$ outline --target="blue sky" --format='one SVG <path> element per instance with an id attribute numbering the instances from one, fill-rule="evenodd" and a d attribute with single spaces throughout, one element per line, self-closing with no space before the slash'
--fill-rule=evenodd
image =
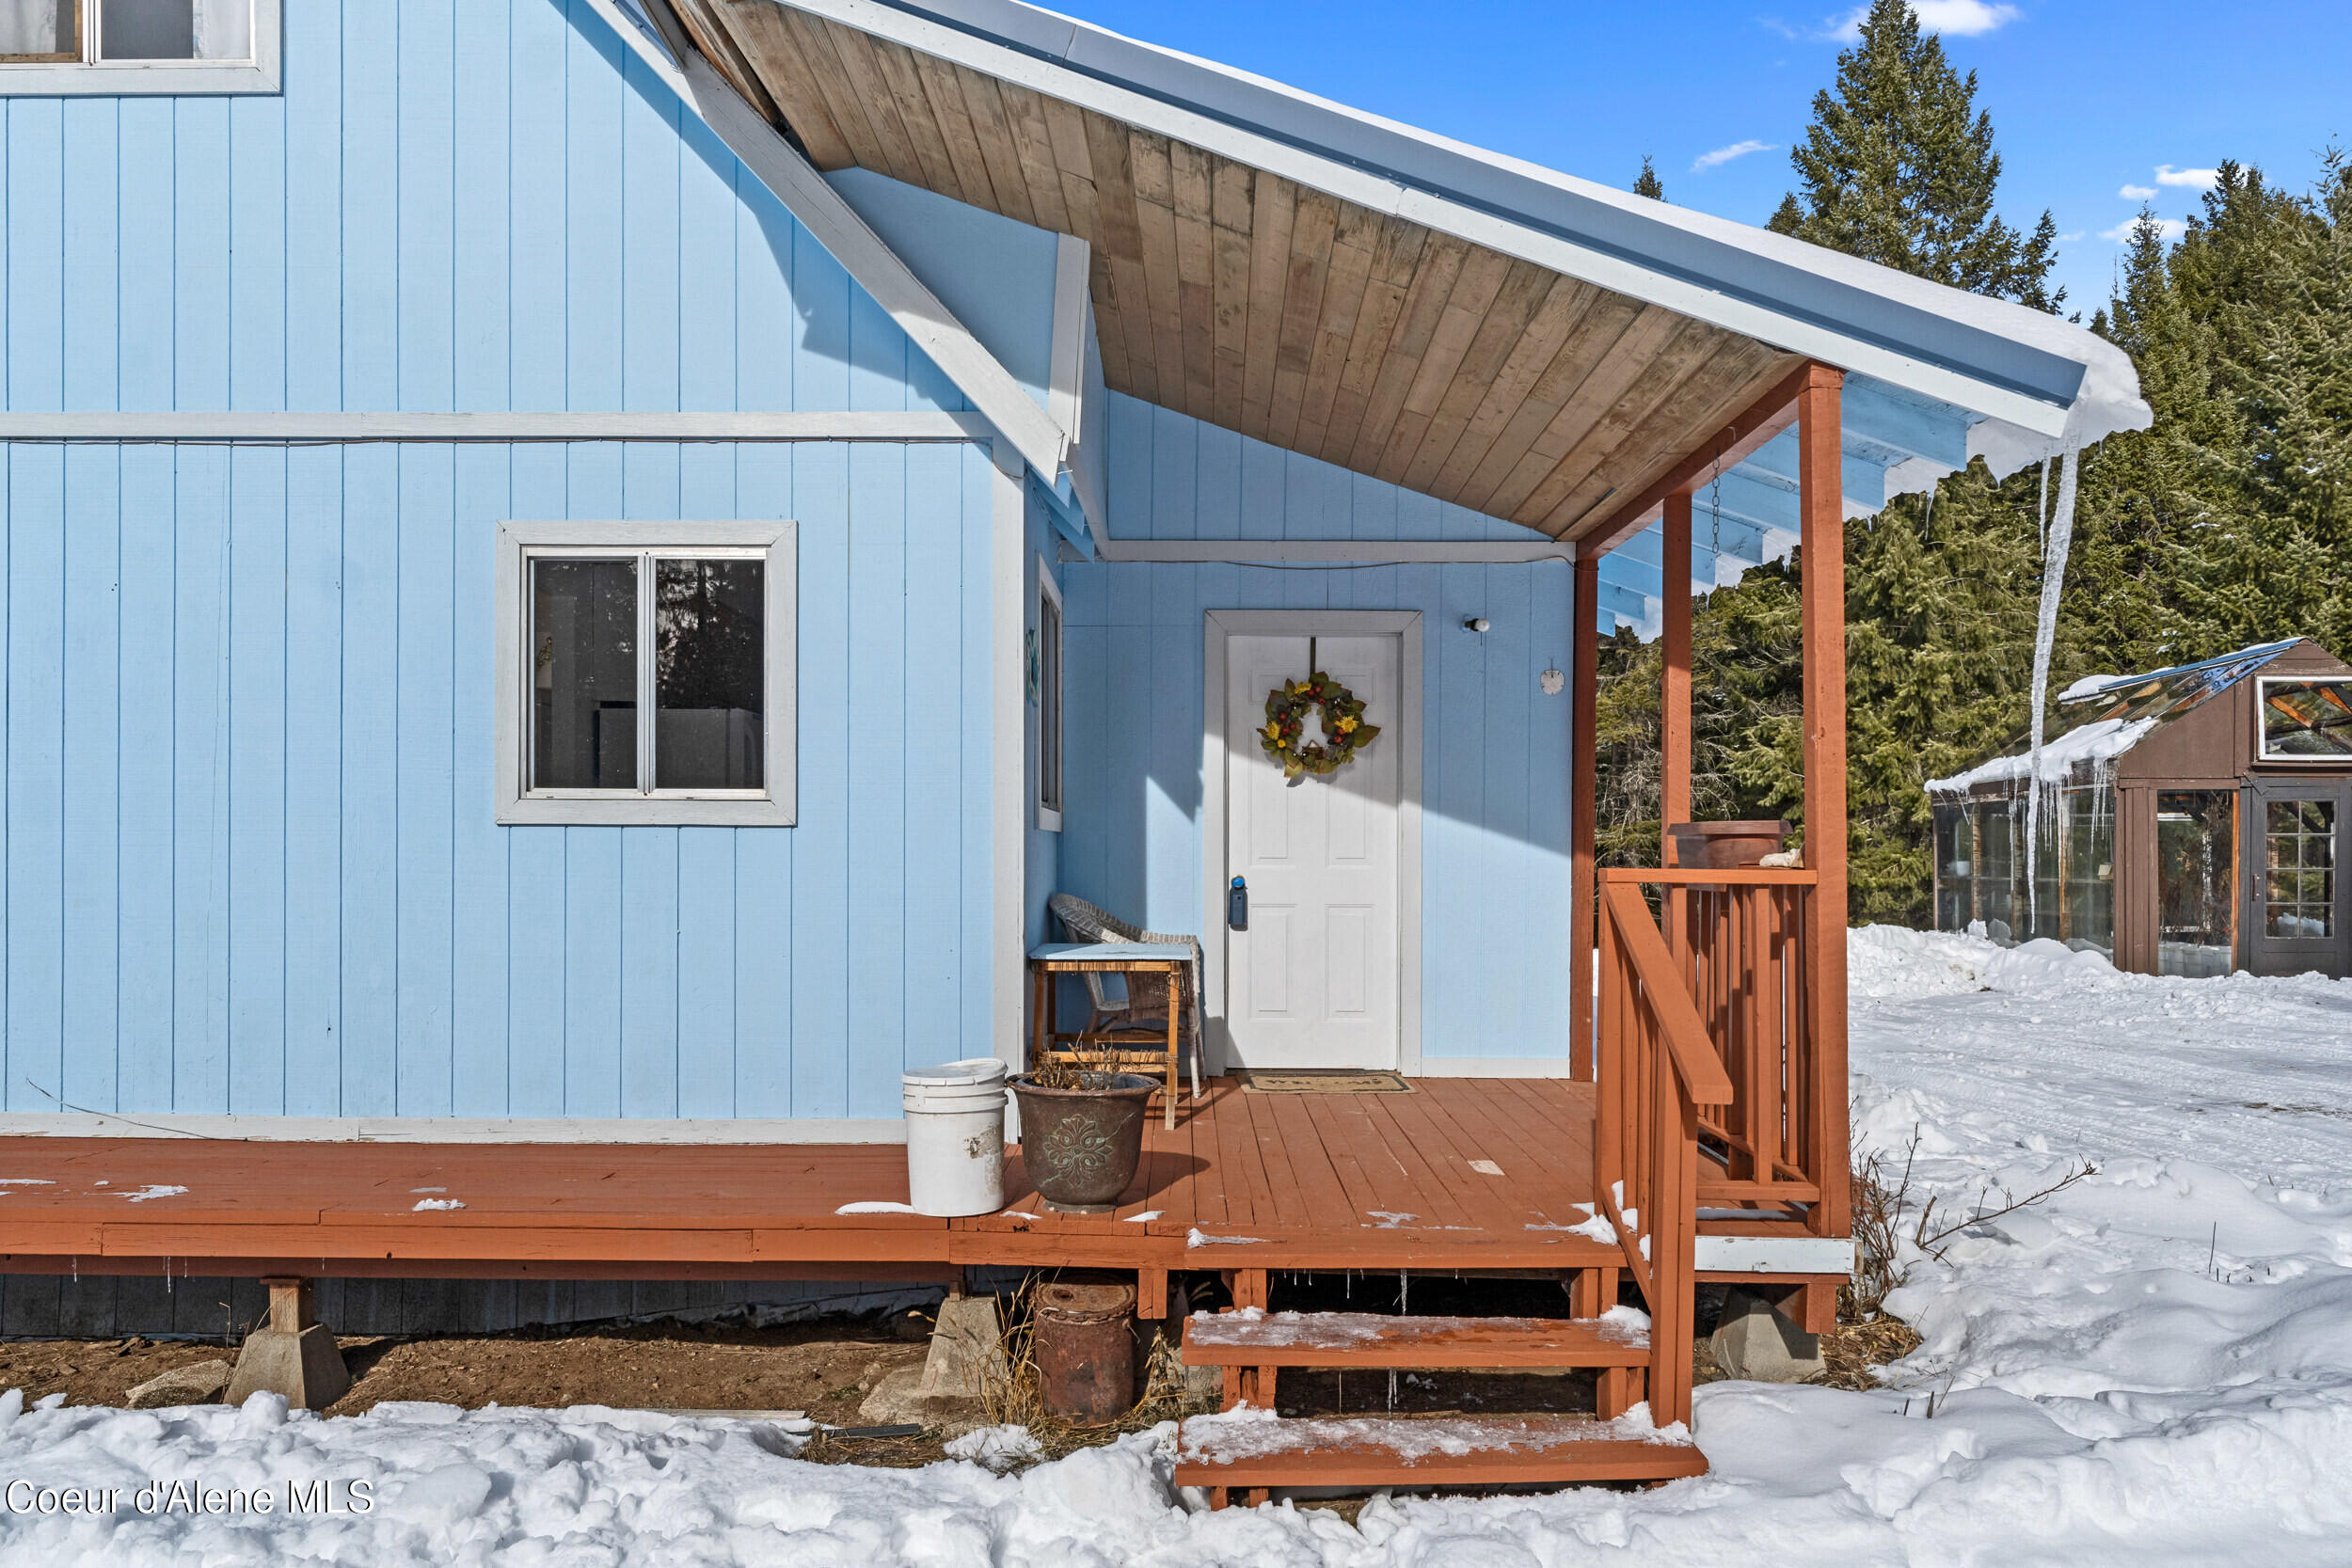
<path id="1" fill-rule="evenodd" d="M 1794 182 L 1787 148 L 1805 128 L 1814 93 L 1832 83 L 1845 6 L 1685 2 L 1596 6 L 1547 0 L 1048 0 L 1048 4 L 1120 32 L 1240 67 L 1376 113 L 1610 184 L 1629 185 L 1645 152 L 1654 157 L 1672 202 L 1760 224 Z M 2049 208 L 2064 236 L 2057 277 L 2084 316 L 2106 299 L 2120 245 L 2107 236 L 2131 220 L 2140 204 L 2124 187 L 2147 191 L 2159 215 L 2176 219 L 2198 205 L 2195 173 L 2233 156 L 2299 191 L 2312 181 L 2323 147 L 2352 143 L 2352 4 L 2344 0 L 2266 0 L 2231 8 L 2201 0 L 1914 0 L 1924 20 L 1938 22 L 1957 68 L 1977 71 L 2005 163 L 2000 209 L 2023 228 Z"/>

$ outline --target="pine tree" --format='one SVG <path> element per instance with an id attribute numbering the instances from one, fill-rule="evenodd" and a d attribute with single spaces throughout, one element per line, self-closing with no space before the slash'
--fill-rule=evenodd
<path id="1" fill-rule="evenodd" d="M 1992 213 L 2001 167 L 1989 115 L 1974 107 L 1978 77 L 1954 72 L 1935 34 L 1924 35 L 1908 0 L 1873 0 L 1855 45 L 1838 55 L 1836 88 L 1817 93 L 1807 137 L 1790 154 L 1803 186 L 1803 201 L 1792 192 L 1772 220 L 1773 230 L 1963 289 L 2055 310 L 2064 295 L 2046 293 L 2045 279 L 2055 253 L 2056 224 L 2046 210 L 2030 236 L 2020 233 Z"/>
<path id="2" fill-rule="evenodd" d="M 1643 158 L 1641 170 L 1632 187 L 1633 194 L 1649 198 L 1662 201 L 1666 198 L 1662 183 L 1656 172 L 1652 157 L 1645 153 Z"/>
<path id="3" fill-rule="evenodd" d="M 1923 782 L 1978 760 L 1988 736 L 2005 738 L 2025 722 L 2040 577 L 2036 472 L 1995 483 L 1980 466 L 1846 528 L 1850 870 L 1856 918 L 1920 921 L 1928 913 L 1930 815 Z M 1988 118 L 1973 109 L 1976 79 L 1957 76 L 1901 0 L 1880 0 L 1862 25 L 1862 40 L 1839 58 L 1837 91 L 1819 94 L 1806 141 L 1794 155 L 1806 193 L 1785 199 L 1770 227 L 1933 278 L 2048 308 L 2055 226 L 2047 216 L 2029 240 L 1991 215 L 2000 167 Z M 1803 817 L 1801 558 L 1766 565 L 1709 595 L 1693 612 L 1693 800 L 1695 815 Z M 1604 694 L 1601 721 L 1620 714 L 1620 745 L 1610 760 L 1624 778 L 1604 792 L 1605 845 L 1623 862 L 1656 852 L 1655 695 L 1644 724 L 1633 694 L 1656 687 L 1655 653 L 1620 642 L 1604 655 L 1603 673 L 1620 674 L 1624 694 Z M 2078 663 L 2080 628 L 2068 627 L 2059 653 Z"/>
<path id="4" fill-rule="evenodd" d="M 2339 651 L 2352 641 L 2352 167 L 2330 152 L 2318 193 L 2308 198 L 2288 198 L 2253 171 L 2228 165 L 2169 261 L 2169 276 L 2197 328 L 2186 386 L 2151 377 L 2164 439 L 2141 443 L 2166 453 L 2185 449 L 2173 466 L 2187 469 L 2203 515 L 2168 542 L 2168 639 L 2185 657 L 2200 657 L 2280 635 L 2306 634 Z"/>

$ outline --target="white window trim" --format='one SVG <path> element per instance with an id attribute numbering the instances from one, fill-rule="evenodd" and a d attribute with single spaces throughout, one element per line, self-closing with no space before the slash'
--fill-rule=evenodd
<path id="1" fill-rule="evenodd" d="M 1052 663 L 1057 686 L 1053 712 L 1059 731 L 1055 751 L 1059 775 L 1057 795 L 1062 805 L 1050 807 L 1046 802 L 1044 706 L 1041 690 L 1031 753 L 1036 824 L 1040 831 L 1061 832 L 1068 782 L 1066 701 L 1067 617 L 1062 593 L 1054 578 L 1047 559 L 1041 554 L 1036 557 L 1039 606 L 1049 600 L 1055 608 L 1057 633 L 1060 645 Z M 1042 612 L 1035 614 L 1033 626 L 1037 633 L 1041 686 L 1044 658 Z"/>
<path id="2" fill-rule="evenodd" d="M 97 28 L 86 20 L 81 31 L 85 57 L 79 61 L 0 62 L 0 97 L 275 94 L 280 90 L 281 0 L 251 0 L 253 55 L 240 60 L 98 61 L 95 56 Z M 79 0 L 93 11 L 96 0 Z"/>
<path id="3" fill-rule="evenodd" d="M 495 622 L 496 742 L 496 820 L 501 824 L 708 826 L 792 826 L 796 819 L 797 529 L 793 521 L 555 522 L 505 520 L 499 525 Z M 559 795 L 528 791 L 529 664 L 523 654 L 530 623 L 526 560 L 536 552 L 765 550 L 766 637 L 763 705 L 765 790 L 760 795 L 606 792 Z"/>
<path id="4" fill-rule="evenodd" d="M 2259 762 L 2295 767 L 2343 768 L 2345 760 L 2340 756 L 2294 755 L 2273 752 L 2268 745 L 2265 718 L 2268 691 L 2275 686 L 2334 685 L 2352 688 L 2352 679 L 2321 674 L 2257 675 L 2253 708 L 2255 759 Z"/>

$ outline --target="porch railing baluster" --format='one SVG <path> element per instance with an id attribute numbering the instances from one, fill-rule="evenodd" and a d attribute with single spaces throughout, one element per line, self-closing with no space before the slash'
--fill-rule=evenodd
<path id="1" fill-rule="evenodd" d="M 1830 1184 L 1844 1174 L 1820 1169 L 1823 1121 L 1845 1108 L 1815 1102 L 1829 1091 L 1818 1083 L 1805 930 L 1816 878 L 1807 870 L 1609 870 L 1599 872 L 1597 1170 L 1601 1199 L 1652 1315 L 1651 1407 L 1658 1422 L 1687 1418 L 1691 1393 L 1687 1351 L 1694 1280 L 1696 1213 L 1700 1206 L 1754 1208 L 1759 1218 L 1802 1218 L 1814 1229 Z M 1663 927 L 1645 899 L 1645 885 L 1667 888 Z"/>

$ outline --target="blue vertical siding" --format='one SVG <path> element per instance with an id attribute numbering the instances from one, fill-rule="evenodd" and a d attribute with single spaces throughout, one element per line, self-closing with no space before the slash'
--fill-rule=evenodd
<path id="1" fill-rule="evenodd" d="M 1060 847 L 1059 886 L 1159 929 L 1202 931 L 1203 614 L 1210 610 L 1410 610 L 1423 614 L 1422 1050 L 1425 1058 L 1565 1058 L 1566 990 L 1569 702 L 1540 690 L 1542 671 L 1569 668 L 1569 565 L 1554 561 L 1526 564 L 1375 565 L 1343 569 L 1163 563 L 1074 564 L 1063 568 L 1069 610 L 1069 806 Z M 1525 539 L 1525 531 L 1125 399 L 1113 399 L 1107 484 L 1112 537 Z M 1484 636 L 1461 627 L 1474 614 L 1493 622 Z"/>
<path id="2" fill-rule="evenodd" d="M 8 1110 L 501 1117 L 830 1117 L 895 1115 L 900 1066 L 991 1049 L 987 562 L 993 467 L 978 448 L 706 445 L 7 448 L 4 457 L 6 713 L 0 723 L 0 961 Z M 277 97 L 0 102 L 0 309 L 8 409 L 803 410 L 965 408 L 961 396 L 704 126 L 683 113 L 580 0 L 305 0 L 286 16 L 285 91 Z M 493 538 L 500 518 L 794 517 L 799 521 L 800 824 L 792 829 L 501 828 L 492 819 Z"/>
<path id="3" fill-rule="evenodd" d="M 8 450 L 6 812 L 7 1109 L 376 1116 L 888 1117 L 903 1065 L 990 1050 L 988 804 L 989 710 L 961 697 L 986 678 L 989 458 L 977 447 L 630 447 L 626 461 L 570 462 L 554 447 L 96 448 L 18 445 Z M 666 513 L 795 515 L 800 525 L 800 824 L 791 829 L 499 827 L 492 820 L 491 598 L 496 522 L 506 515 L 616 517 L 646 474 Z"/>

